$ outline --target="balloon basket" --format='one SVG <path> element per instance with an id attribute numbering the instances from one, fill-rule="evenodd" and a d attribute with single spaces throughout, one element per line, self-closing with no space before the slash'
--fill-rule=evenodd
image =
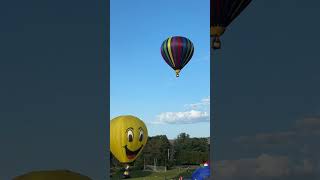
<path id="1" fill-rule="evenodd" d="M 221 42 L 219 37 L 217 36 L 218 37 L 214 37 L 212 41 L 212 45 L 213 49 L 221 49 Z"/>
<path id="2" fill-rule="evenodd" d="M 180 70 L 175 70 L 176 74 L 177 79 L 179 76 Z"/>

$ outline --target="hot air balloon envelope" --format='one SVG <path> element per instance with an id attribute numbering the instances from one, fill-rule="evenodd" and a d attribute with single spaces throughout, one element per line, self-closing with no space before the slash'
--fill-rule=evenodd
<path id="1" fill-rule="evenodd" d="M 91 180 L 89 177 L 73 172 L 66 170 L 52 170 L 48 171 L 38 171 L 30 172 L 20 176 L 13 178 L 13 180 Z"/>
<path id="2" fill-rule="evenodd" d="M 188 39 L 184 37 L 179 36 L 175 36 L 167 39 L 162 43 L 161 48 L 161 54 L 166 63 L 176 72 L 176 76 L 179 77 L 180 72 L 191 59 L 193 55 L 194 51 L 193 43 Z"/>
<path id="3" fill-rule="evenodd" d="M 146 126 L 143 121 L 136 117 L 132 116 L 120 116 L 111 120 L 110 125 L 110 149 L 113 155 L 122 163 L 128 163 L 132 162 L 140 155 L 142 150 L 147 142 L 148 136 L 148 132 Z"/>
<path id="4" fill-rule="evenodd" d="M 226 29 L 241 12 L 249 5 L 252 0 L 211 0 L 210 3 L 210 36 L 212 37 L 213 43 L 212 45 L 214 49 L 219 49 L 221 45 L 220 40 L 220 36 L 222 36 Z"/>

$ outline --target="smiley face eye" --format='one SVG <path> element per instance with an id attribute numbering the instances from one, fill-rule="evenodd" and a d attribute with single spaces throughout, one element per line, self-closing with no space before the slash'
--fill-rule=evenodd
<path id="1" fill-rule="evenodd" d="M 134 141 L 133 140 L 133 134 L 132 130 L 128 130 L 127 135 L 129 143 L 130 142 Z"/>
<path id="2" fill-rule="evenodd" d="M 140 131 L 139 138 L 140 143 L 143 139 L 144 135 L 142 128 Z"/>

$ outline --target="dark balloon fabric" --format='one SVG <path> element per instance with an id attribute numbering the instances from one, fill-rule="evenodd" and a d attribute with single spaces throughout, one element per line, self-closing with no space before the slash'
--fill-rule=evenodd
<path id="1" fill-rule="evenodd" d="M 210 3 L 210 17 L 211 15 L 210 21 L 210 25 L 211 27 L 218 26 L 227 27 L 243 10 L 250 4 L 251 0 L 211 0 Z"/>
<path id="2" fill-rule="evenodd" d="M 251 0 L 210 0 L 210 29 L 211 43 L 211 47 L 214 49 L 220 49 L 221 47 L 221 43 L 220 38 L 224 33 L 226 29 L 237 16 L 250 4 Z"/>
<path id="3" fill-rule="evenodd" d="M 192 42 L 188 39 L 184 37 L 179 36 L 175 36 L 167 39 L 162 43 L 161 48 L 161 54 L 166 63 L 173 69 L 176 70 L 180 70 L 189 62 L 192 57 L 194 51 L 194 47 Z"/>

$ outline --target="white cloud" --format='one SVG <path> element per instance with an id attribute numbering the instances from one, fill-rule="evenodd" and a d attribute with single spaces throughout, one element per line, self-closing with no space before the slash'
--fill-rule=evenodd
<path id="1" fill-rule="evenodd" d="M 216 179 L 226 180 L 241 179 L 251 180 L 252 179 L 256 180 L 257 179 L 273 179 L 277 178 L 286 179 L 291 179 L 288 177 L 292 177 L 300 175 L 310 175 L 315 173 L 314 165 L 311 161 L 307 159 L 303 159 L 298 161 L 292 161 L 289 157 L 285 156 L 277 156 L 266 154 L 261 154 L 260 156 L 253 158 L 244 158 L 236 160 L 224 160 L 215 162 L 215 167 Z"/>
<path id="2" fill-rule="evenodd" d="M 209 97 L 203 98 L 200 102 L 191 104 L 186 104 L 185 107 L 192 109 L 196 109 L 209 110 L 210 108 L 210 95 Z"/>
<path id="3" fill-rule="evenodd" d="M 161 124 L 188 124 L 202 122 L 209 121 L 210 114 L 207 112 L 198 111 L 194 110 L 190 110 L 192 111 L 178 112 L 168 112 L 162 113 L 159 115 L 158 116 L 157 122 Z"/>
<path id="4" fill-rule="evenodd" d="M 188 108 L 188 109 L 184 111 L 180 112 L 166 112 L 160 113 L 157 117 L 156 121 L 152 123 L 155 124 L 190 124 L 202 122 L 208 122 L 210 119 L 210 97 L 209 97 L 202 99 L 199 103 L 188 104 L 184 106 Z"/>
<path id="5" fill-rule="evenodd" d="M 234 142 L 239 143 L 234 146 L 239 148 L 235 151 L 233 150 L 229 151 L 241 154 L 243 153 L 247 155 L 251 153 L 255 154 L 260 153 L 262 155 L 246 159 L 238 157 L 233 160 L 224 160 L 216 161 L 215 178 L 221 180 L 264 180 L 279 179 L 283 180 L 304 179 L 320 179 L 320 158 L 319 154 L 320 150 L 319 142 L 320 128 L 320 117 L 308 117 L 297 121 L 295 126 L 283 131 L 264 133 L 259 133 L 252 136 L 241 136 L 234 139 Z"/>

